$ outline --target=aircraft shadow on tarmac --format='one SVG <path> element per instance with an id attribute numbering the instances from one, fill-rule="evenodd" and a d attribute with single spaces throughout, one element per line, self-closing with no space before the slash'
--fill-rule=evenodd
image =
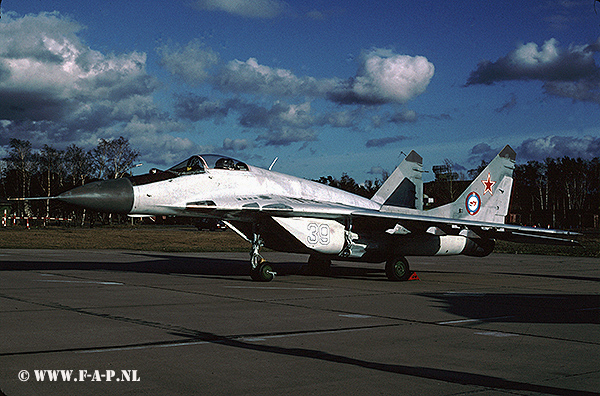
<path id="1" fill-rule="evenodd" d="M 600 304 L 600 295 L 556 294 L 436 293 L 422 293 L 418 295 L 429 298 L 441 309 L 458 316 L 469 319 L 489 318 L 485 321 L 535 323 L 559 323 L 600 324 L 600 316 L 597 311 Z M 176 274 L 230 278 L 252 281 L 247 276 L 249 272 L 249 264 L 247 260 L 228 258 L 187 257 L 178 255 L 156 254 L 145 252 L 127 252 L 137 259 L 148 258 L 144 260 L 123 262 L 94 262 L 40 261 L 36 262 L 8 261 L 0 262 L 0 270 L 97 270 L 168 274 Z M 388 282 L 383 270 L 358 268 L 332 267 L 325 276 L 335 278 L 348 278 Z M 304 262 L 271 263 L 278 276 L 305 275 L 306 266 Z M 585 279 L 590 282 L 598 279 Z M 430 271 L 419 271 L 424 274 Z"/>
<path id="2" fill-rule="evenodd" d="M 437 303 L 440 308 L 452 314 L 467 318 L 488 318 L 483 320 L 487 322 L 535 323 L 554 324 L 600 324 L 600 316 L 597 311 L 600 304 L 600 295 L 554 294 L 529 294 L 463 293 L 423 293 L 421 296 L 430 298 Z"/>
<path id="3" fill-rule="evenodd" d="M 125 254 L 137 258 L 144 257 L 148 260 L 133 260 L 129 262 L 99 262 L 89 261 L 83 262 L 61 261 L 38 261 L 34 262 L 18 261 L 0 261 L 0 271 L 5 270 L 99 270 L 150 273 L 167 274 L 180 274 L 206 276 L 248 276 L 250 272 L 250 265 L 249 260 L 244 260 L 228 258 L 224 259 L 199 257 L 187 257 L 176 255 L 155 254 L 144 252 L 130 252 Z M 378 270 L 359 268 L 333 267 L 325 274 L 317 274 L 320 275 L 334 277 L 359 277 L 379 279 L 383 281 L 387 280 L 383 268 Z M 278 277 L 293 275 L 316 275 L 307 273 L 305 262 L 288 262 L 282 263 L 270 262 Z"/>
<path id="4" fill-rule="evenodd" d="M 598 395 L 598 393 L 571 389 L 560 388 L 552 386 L 509 380 L 499 377 L 446 369 L 374 362 L 330 353 L 324 351 L 304 348 L 290 348 L 272 345 L 267 345 L 221 336 L 206 332 L 198 332 L 194 334 L 174 334 L 179 336 L 188 337 L 192 339 L 216 343 L 231 347 L 256 351 L 265 353 L 292 356 L 330 362 L 338 364 L 349 365 L 367 369 L 420 378 L 432 379 L 438 381 L 457 384 L 479 386 L 487 389 L 491 388 L 512 391 L 521 391 L 555 395 L 566 395 L 581 396 Z"/>
<path id="5" fill-rule="evenodd" d="M 467 319 L 489 318 L 485 321 L 536 323 L 563 323 L 600 324 L 597 308 L 600 304 L 600 295 L 556 294 L 460 293 L 421 293 L 417 295 L 428 298 L 441 309 Z M 478 386 L 513 391 L 522 391 L 556 395 L 598 395 L 598 393 L 509 380 L 498 377 L 445 369 L 373 362 L 311 349 L 299 348 L 288 348 L 245 341 L 240 339 L 204 332 L 195 331 L 183 333 L 171 333 L 192 340 L 201 340 L 243 349 L 253 350 L 271 354 L 285 355 L 325 361 L 418 378 L 425 378 L 450 383 Z M 8 261 L 0 262 L 0 270 L 87 270 L 130 271 L 144 273 L 175 274 L 187 274 L 203 276 L 235 276 L 238 281 L 238 276 L 248 276 L 248 260 L 187 257 L 132 252 L 136 257 L 145 256 L 147 260 L 123 263 L 105 262 L 28 262 Z M 354 276 L 385 280 L 385 275 L 380 271 L 351 268 L 332 268 L 331 277 L 349 277 Z M 273 267 L 283 276 L 300 273 L 304 263 L 295 262 L 281 264 L 273 263 Z"/>

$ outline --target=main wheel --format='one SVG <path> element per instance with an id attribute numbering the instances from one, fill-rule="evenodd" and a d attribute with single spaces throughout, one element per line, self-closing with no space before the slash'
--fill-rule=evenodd
<path id="1" fill-rule="evenodd" d="M 411 274 L 408 262 L 405 257 L 399 256 L 401 257 L 394 257 L 388 260 L 385 267 L 386 274 L 389 280 L 396 281 L 407 281 Z"/>
<path id="2" fill-rule="evenodd" d="M 252 280 L 257 281 L 264 282 L 268 282 L 274 279 L 275 273 L 270 265 L 265 262 L 261 262 L 256 268 L 251 269 L 251 276 Z"/>

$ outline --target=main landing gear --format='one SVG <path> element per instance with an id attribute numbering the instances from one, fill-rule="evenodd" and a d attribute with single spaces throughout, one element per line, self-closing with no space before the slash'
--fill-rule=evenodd
<path id="1" fill-rule="evenodd" d="M 412 274 L 409 267 L 409 264 L 405 257 L 401 256 L 393 256 L 386 262 L 385 269 L 386 274 L 389 280 L 394 281 L 405 281 L 410 278 Z"/>
<path id="2" fill-rule="evenodd" d="M 254 233 L 253 237 L 251 255 L 251 264 L 252 266 L 250 275 L 251 275 L 252 280 L 262 282 L 268 282 L 274 279 L 276 274 L 271 267 L 266 261 L 259 253 L 260 247 L 264 246 L 263 245 L 263 241 L 259 234 Z"/>

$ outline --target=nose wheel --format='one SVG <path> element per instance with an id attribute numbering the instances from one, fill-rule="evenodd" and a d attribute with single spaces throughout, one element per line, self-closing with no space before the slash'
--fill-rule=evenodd
<path id="1" fill-rule="evenodd" d="M 251 259 L 251 264 L 252 266 L 250 275 L 252 280 L 262 282 L 268 282 L 273 280 L 276 274 L 271 267 L 266 261 L 259 253 L 260 247 L 264 246 L 263 245 L 263 241 L 259 234 L 254 233 L 252 244 Z"/>

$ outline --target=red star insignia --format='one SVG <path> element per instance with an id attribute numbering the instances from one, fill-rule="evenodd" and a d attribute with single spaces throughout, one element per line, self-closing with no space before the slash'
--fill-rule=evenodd
<path id="1" fill-rule="evenodd" d="M 492 196 L 493 194 L 492 188 L 495 183 L 496 185 L 496 181 L 492 181 L 491 179 L 491 175 L 492 174 L 488 173 L 487 180 L 481 180 L 485 187 L 485 189 L 483 195 L 485 195 L 488 191 Z"/>

